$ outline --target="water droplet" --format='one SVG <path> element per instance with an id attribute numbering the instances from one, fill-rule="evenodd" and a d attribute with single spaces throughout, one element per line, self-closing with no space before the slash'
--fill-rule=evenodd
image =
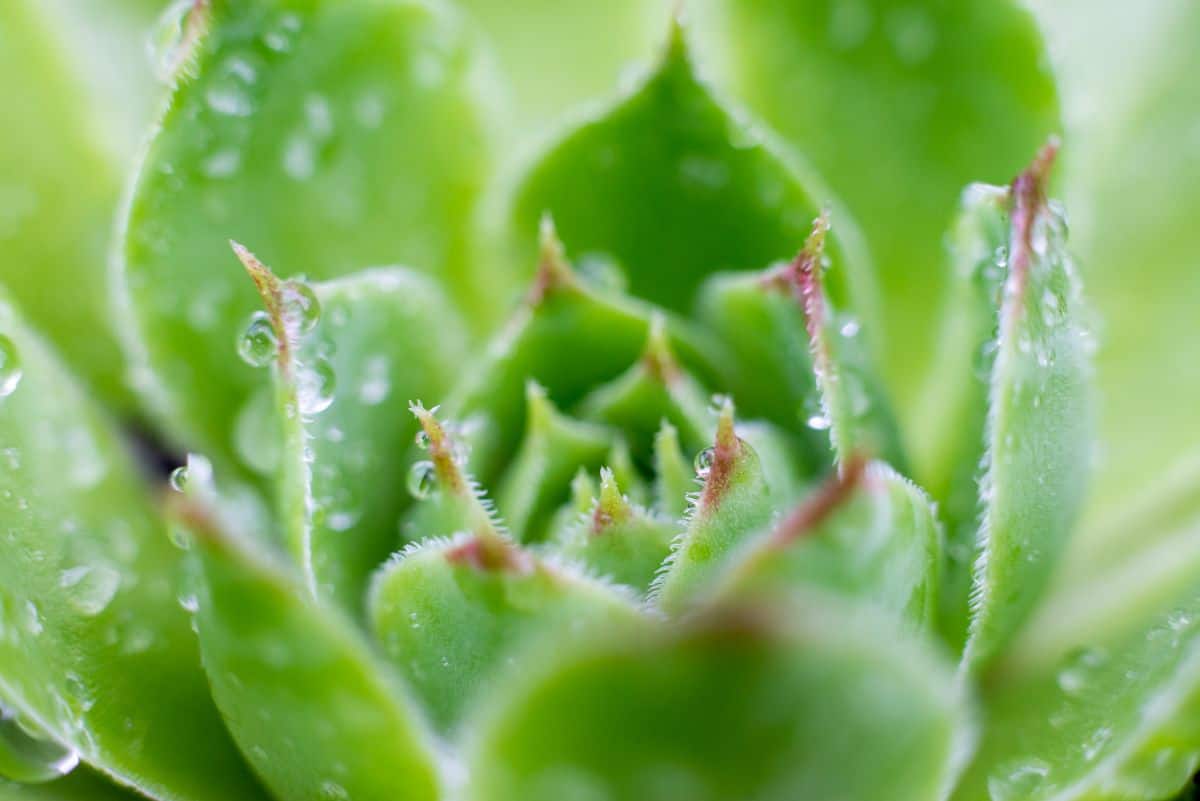
<path id="1" fill-rule="evenodd" d="M 0 705 L 0 776 L 21 783 L 42 783 L 57 779 L 71 772 L 79 763 L 79 754 L 70 748 L 31 733 L 19 721 L 12 711 Z"/>
<path id="2" fill-rule="evenodd" d="M 1082 753 L 1085 761 L 1094 761 L 1105 745 L 1111 740 L 1113 733 L 1112 727 L 1102 726 L 1091 735 L 1084 744 L 1082 748 Z"/>
<path id="3" fill-rule="evenodd" d="M 263 41 L 270 50 L 280 53 L 286 52 L 292 48 L 294 35 L 299 31 L 302 25 L 300 17 L 290 11 L 280 15 L 277 21 L 263 35 Z"/>
<path id="4" fill-rule="evenodd" d="M 831 425 L 830 418 L 825 413 L 810 415 L 806 421 L 806 425 L 811 429 L 821 431 L 829 429 Z"/>
<path id="5" fill-rule="evenodd" d="M 1023 801 L 1034 796 L 1050 774 L 1050 765 L 1041 759 L 1033 758 L 1003 766 L 998 772 L 989 777 L 987 784 L 992 801 Z"/>
<path id="6" fill-rule="evenodd" d="M 336 377 L 332 364 L 323 357 L 318 357 L 309 364 L 302 365 L 296 376 L 298 405 L 300 413 L 304 415 L 314 415 L 325 411 L 333 403 L 336 387 Z"/>
<path id="7" fill-rule="evenodd" d="M 221 115 L 245 117 L 250 115 L 253 110 L 249 96 L 242 88 L 228 81 L 228 80 L 214 82 L 206 92 L 205 97 L 210 108 Z"/>
<path id="8" fill-rule="evenodd" d="M 194 5 L 193 0 L 179 0 L 169 5 L 153 25 L 146 43 L 147 53 L 153 73 L 161 81 L 165 83 L 172 80 L 183 54 L 181 50 L 186 30 L 187 19 Z"/>
<path id="9" fill-rule="evenodd" d="M 320 787 L 320 796 L 323 801 L 349 801 L 350 795 L 348 791 L 342 786 L 335 782 L 327 780 L 322 783 Z"/>
<path id="10" fill-rule="evenodd" d="M 711 470 L 715 460 L 715 449 L 710 446 L 697 453 L 694 462 L 694 468 L 698 477 L 703 479 L 707 478 Z"/>
<path id="11" fill-rule="evenodd" d="M 217 151 L 206 159 L 201 166 L 202 171 L 205 176 L 214 179 L 231 177 L 237 173 L 241 165 L 241 153 L 238 149 L 228 148 Z"/>
<path id="12" fill-rule="evenodd" d="M 267 366 L 276 357 L 278 345 L 277 337 L 269 316 L 266 312 L 261 310 L 253 313 L 238 343 L 238 352 L 243 361 L 251 366 L 259 368 Z"/>
<path id="13" fill-rule="evenodd" d="M 429 435 L 422 429 L 416 433 L 414 440 L 417 448 L 423 451 L 425 451 L 429 449 L 431 442 Z"/>
<path id="14" fill-rule="evenodd" d="M 1083 648 L 1072 652 L 1065 658 L 1063 666 L 1057 676 L 1057 683 L 1061 690 L 1068 695 L 1078 695 L 1086 691 L 1091 682 L 1094 672 L 1105 665 L 1108 660 L 1108 652 L 1098 648 Z"/>
<path id="15" fill-rule="evenodd" d="M 15 391 L 23 375 L 23 370 L 18 352 L 14 343 L 6 336 L 0 334 L 0 398 L 6 398 Z"/>
<path id="16" fill-rule="evenodd" d="M 59 587 L 67 591 L 69 604 L 79 613 L 88 617 L 93 617 L 101 613 L 110 603 L 120 587 L 120 574 L 110 567 L 103 565 L 82 565 L 62 571 L 59 576 Z"/>
<path id="17" fill-rule="evenodd" d="M 290 330 L 294 330 L 299 335 L 305 335 L 315 328 L 320 318 L 321 310 L 319 301 L 312 287 L 302 280 L 290 279 L 283 284 L 283 314 Z"/>
<path id="18" fill-rule="evenodd" d="M 168 481 L 170 487 L 177 492 L 185 492 L 188 478 L 188 469 L 186 465 L 181 465 L 172 470 L 169 476 Z"/>
<path id="19" fill-rule="evenodd" d="M 844 321 L 840 328 L 840 332 L 843 337 L 848 339 L 852 339 L 857 336 L 861 328 L 859 321 L 854 318 L 849 318 Z"/>
<path id="20" fill-rule="evenodd" d="M 433 463 L 427 460 L 422 460 L 413 464 L 409 471 L 407 478 L 407 488 L 412 497 L 421 500 L 429 497 L 437 485 L 436 470 Z"/>

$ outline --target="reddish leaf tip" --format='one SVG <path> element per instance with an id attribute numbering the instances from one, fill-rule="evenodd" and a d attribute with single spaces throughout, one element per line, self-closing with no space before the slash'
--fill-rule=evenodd
<path id="1" fill-rule="evenodd" d="M 868 461 L 862 454 L 855 454 L 787 516 L 778 525 L 771 537 L 772 546 L 776 548 L 785 547 L 814 531 L 817 526 L 848 500 L 862 483 Z"/>

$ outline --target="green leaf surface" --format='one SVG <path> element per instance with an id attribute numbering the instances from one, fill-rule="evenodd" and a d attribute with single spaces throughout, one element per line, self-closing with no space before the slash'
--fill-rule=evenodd
<path id="1" fill-rule="evenodd" d="M 938 796 L 954 775 L 963 738 L 970 738 L 965 699 L 956 688 L 947 664 L 921 646 L 831 601 L 808 598 L 772 611 L 751 607 L 716 610 L 685 626 L 662 624 L 636 636 L 601 641 L 574 652 L 549 651 L 547 662 L 510 681 L 485 710 L 471 753 L 472 776 L 466 797 L 472 801 L 557 801 L 568 798 L 613 798 L 646 801 L 782 801 L 794 799 L 927 801 Z"/>
<path id="2" fill-rule="evenodd" d="M 0 801 L 133 801 L 144 798 L 134 792 L 120 789 L 86 768 L 78 768 L 66 777 L 52 782 L 37 784 L 23 784 L 0 779 Z"/>
<path id="3" fill-rule="evenodd" d="M 256 303 L 253 291 L 224 254 L 228 238 L 244 242 L 283 273 L 327 280 L 372 265 L 405 264 L 438 277 L 456 302 L 488 297 L 490 280 L 466 250 L 476 197 L 489 171 L 489 150 L 480 108 L 481 74 L 473 39 L 455 16 L 414 0 L 214 0 L 195 9 L 203 29 L 139 170 L 123 222 L 125 235 L 117 283 L 128 306 L 126 344 L 141 377 L 141 392 L 171 436 L 224 460 L 232 451 L 230 423 L 248 398 L 255 375 L 238 360 L 232 345 Z M 482 325 L 491 305 L 469 319 Z"/>
<path id="4" fill-rule="evenodd" d="M 982 517 L 972 592 L 969 631 L 964 661 L 975 668 L 993 658 L 1023 624 L 1048 585 L 1074 525 L 1084 492 L 1090 451 L 1089 400 L 1090 359 L 1087 330 L 1082 326 L 1078 279 L 1065 249 L 1065 230 L 1060 211 L 1046 201 L 1043 184 L 1055 153 L 1050 145 L 1014 184 L 1011 236 L 995 360 L 992 368 L 987 429 L 987 467 L 981 482 Z"/>
<path id="5" fill-rule="evenodd" d="M 68 375 L 46 343 L 27 328 L 7 299 L 0 298 L 0 348 L 4 357 L 0 404 L 0 495 L 4 500 L 0 519 L 5 533 L 0 545 L 0 699 L 31 726 L 73 749 L 98 769 L 161 799 L 224 801 L 261 798 L 260 792 L 232 746 L 212 705 L 186 617 L 175 598 L 181 564 L 153 501 L 111 422 L 93 404 L 85 390 Z"/>
<path id="6" fill-rule="evenodd" d="M 377 574 L 370 592 L 370 625 L 375 637 L 402 677 L 424 703 L 434 724 L 443 732 L 453 730 L 473 703 L 489 695 L 499 675 L 529 668 L 520 646 L 538 635 L 575 637 L 602 624 L 636 621 L 641 615 L 629 596 L 566 565 L 546 561 L 495 535 L 468 535 L 449 540 L 428 540 L 403 552 Z"/>
<path id="7" fill-rule="evenodd" d="M 277 390 L 279 420 L 263 419 L 246 423 L 255 432 L 287 430 L 278 480 L 292 484 L 279 489 L 281 519 L 289 521 L 288 543 L 314 594 L 333 599 L 353 614 L 360 613 L 368 576 L 396 546 L 399 520 L 412 498 L 395 489 L 404 484 L 408 464 L 403 458 L 420 426 L 407 409 L 412 397 L 442 396 L 452 382 L 465 350 L 464 336 L 453 309 L 435 282 L 410 270 L 379 268 L 310 286 L 318 305 L 308 313 L 318 317 L 308 333 L 273 329 L 278 348 L 270 353 Z M 266 278 L 276 292 L 287 287 L 271 277 Z M 255 415 L 257 407 L 253 398 L 246 414 Z M 284 337 L 292 338 L 286 349 L 278 342 Z"/>
<path id="8" fill-rule="evenodd" d="M 672 518 L 679 518 L 687 511 L 687 496 L 696 489 L 697 483 L 693 464 L 685 456 L 679 441 L 678 431 L 664 420 L 654 440 L 654 460 L 653 464 L 655 477 L 654 498 L 655 509 L 660 513 Z"/>
<path id="9" fill-rule="evenodd" d="M 192 551 L 201 577 L 196 620 L 201 653 L 214 698 L 236 742 L 273 794 L 281 798 L 343 798 L 439 799 L 441 782 L 430 735 L 419 712 L 346 615 L 311 598 L 294 569 L 229 527 L 204 505 L 211 498 L 197 476 L 188 481 L 189 498 L 176 512 L 196 541 Z"/>
<path id="10" fill-rule="evenodd" d="M 885 348 L 878 355 L 906 423 L 921 412 L 914 402 L 924 374 L 912 365 L 928 363 L 933 330 L 927 323 L 930 304 L 940 297 L 945 276 L 940 242 L 962 187 L 974 180 L 1006 182 L 1059 124 L 1056 91 L 1039 36 L 1028 12 L 1008 0 L 920 0 L 903 4 L 886 0 L 700 0 L 689 5 L 700 54 L 718 88 L 740 103 L 784 141 L 786 157 L 806 160 L 825 178 L 860 223 L 877 266 L 881 292 L 886 298 L 886 327 L 874 335 L 870 318 L 862 322 Z"/>
<path id="11" fill-rule="evenodd" d="M 1168 798 L 1185 785 L 1200 765 L 1200 591 L 1192 571 L 1186 589 L 1126 633 L 1112 638 L 1102 631 L 1100 643 L 1072 649 L 1059 663 L 1002 676 L 985 694 L 989 723 L 980 751 L 954 798 L 958 801 L 1081 801 L 1095 799 L 1114 801 Z"/>
<path id="12" fill-rule="evenodd" d="M 942 536 L 933 505 L 922 491 L 885 464 L 859 460 L 846 465 L 778 523 L 740 548 L 714 585 L 722 597 L 741 597 L 784 592 L 795 586 L 810 586 L 875 603 L 881 610 L 895 615 L 913 630 L 932 630 L 936 619 L 938 590 L 941 576 Z"/>
<path id="13" fill-rule="evenodd" d="M 632 503 L 621 491 L 618 483 L 610 470 L 604 469 L 601 473 L 600 490 L 592 505 L 553 543 L 554 552 L 586 566 L 592 572 L 634 589 L 643 595 L 647 591 L 658 570 L 669 555 L 672 542 L 681 528 L 673 519 L 662 517 Z"/>
<path id="14" fill-rule="evenodd" d="M 735 434 L 732 403 L 726 401 L 719 420 L 714 445 L 697 456 L 697 473 L 704 483 L 688 514 L 686 527 L 673 544 L 671 554 L 651 589 L 651 598 L 665 610 L 676 613 L 694 603 L 738 545 L 769 522 L 774 512 L 770 489 L 757 456 L 753 449 Z"/>
<path id="15" fill-rule="evenodd" d="M 709 274 L 721 270 L 756 269 L 793 253 L 806 236 L 808 224 L 826 197 L 813 197 L 769 146 L 754 141 L 697 77 L 681 28 L 675 25 L 661 61 L 634 90 L 560 139 L 530 170 L 515 189 L 512 211 L 514 231 L 529 230 L 543 213 L 552 213 L 565 239 L 581 252 L 605 253 L 627 269 L 631 294 L 678 312 L 690 311 L 700 285 Z M 863 264 L 844 257 L 840 250 L 834 253 L 864 314 L 870 315 L 870 277 Z"/>
<path id="16" fill-rule="evenodd" d="M 7 0 L 0 8 L 0 105 L 10 110 L 0 135 L 0 278 L 34 323 L 50 337 L 65 357 L 108 401 L 124 400 L 122 361 L 111 321 L 105 272 L 112 212 L 119 196 L 126 115 L 142 123 L 137 84 L 122 85 L 126 93 L 124 106 L 107 106 L 95 91 L 109 83 L 115 67 L 80 45 L 90 38 L 96 50 L 118 43 L 127 49 L 131 43 L 142 44 L 132 33 L 133 23 L 115 9 L 108 16 L 108 27 L 94 26 L 88 37 L 73 37 L 89 15 L 84 2 L 67 9 L 42 0 Z M 67 286 L 72 300 L 63 298 Z"/>

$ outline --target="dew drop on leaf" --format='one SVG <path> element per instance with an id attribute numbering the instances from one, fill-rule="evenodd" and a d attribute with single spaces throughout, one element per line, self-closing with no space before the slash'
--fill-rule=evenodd
<path id="1" fill-rule="evenodd" d="M 694 462 L 694 466 L 697 476 L 703 479 L 707 478 L 710 472 L 715 459 L 715 452 L 713 448 L 709 447 L 702 450 L 696 455 Z"/>
<path id="2" fill-rule="evenodd" d="M 64 570 L 59 575 L 59 587 L 66 591 L 68 602 L 74 610 L 84 616 L 93 617 L 101 613 L 110 603 L 118 591 L 120 584 L 120 575 L 116 570 L 105 565 L 83 565 Z"/>
<path id="3" fill-rule="evenodd" d="M 1040 759 L 1033 758 L 1006 765 L 988 779 L 988 790 L 992 801 L 1023 801 L 1033 796 L 1050 774 L 1050 764 Z"/>
<path id="4" fill-rule="evenodd" d="M 294 330 L 299 335 L 307 334 L 314 329 L 320 318 L 320 304 L 314 291 L 310 286 L 302 281 L 292 279 L 284 282 L 283 289 L 284 315 L 290 330 Z"/>
<path id="5" fill-rule="evenodd" d="M 74 750 L 29 732 L 18 720 L 14 712 L 0 705 L 0 776 L 21 783 L 42 783 L 57 779 L 71 772 L 79 764 L 79 755 Z"/>
<path id="6" fill-rule="evenodd" d="M 427 460 L 422 460 L 413 464 L 409 471 L 407 478 L 407 489 L 412 496 L 419 500 L 427 498 L 432 492 L 436 484 L 436 472 L 433 463 Z"/>
<path id="7" fill-rule="evenodd" d="M 238 343 L 238 352 L 241 358 L 250 366 L 259 368 L 267 366 L 276 357 L 278 341 L 270 319 L 265 311 L 257 311 L 251 317 Z"/>
<path id="8" fill-rule="evenodd" d="M 336 385 L 336 377 L 332 364 L 323 357 L 318 357 L 309 364 L 303 365 L 298 371 L 296 379 L 297 385 L 297 396 L 300 413 L 304 415 L 315 415 L 327 410 L 334 400 Z"/>
<path id="9" fill-rule="evenodd" d="M 1084 692 L 1090 683 L 1096 670 L 1104 666 L 1108 660 L 1108 654 L 1104 650 L 1096 648 L 1083 648 L 1068 654 L 1057 676 L 1057 682 L 1060 689 L 1067 695 L 1078 695 Z"/>
<path id="10" fill-rule="evenodd" d="M 416 447 L 423 451 L 429 450 L 430 444 L 430 438 L 424 430 L 419 430 L 414 437 Z"/>
<path id="11" fill-rule="evenodd" d="M 829 417 L 824 414 L 815 414 L 808 417 L 805 424 L 811 429 L 819 431 L 823 431 L 829 429 L 831 424 Z"/>
<path id="12" fill-rule="evenodd" d="M 21 379 L 23 372 L 19 354 L 14 343 L 6 336 L 0 334 L 0 398 L 8 397 L 15 391 Z"/>
<path id="13" fill-rule="evenodd" d="M 171 488 L 177 492 L 183 492 L 186 488 L 188 477 L 188 467 L 181 465 L 172 470 L 168 478 L 168 482 Z"/>

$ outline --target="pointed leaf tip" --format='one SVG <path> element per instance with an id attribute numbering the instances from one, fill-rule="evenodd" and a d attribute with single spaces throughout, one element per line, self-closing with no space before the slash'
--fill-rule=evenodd
<path id="1" fill-rule="evenodd" d="M 592 512 L 592 532 L 598 534 L 603 533 L 613 526 L 627 521 L 632 515 L 632 509 L 628 501 L 622 493 L 611 468 L 603 467 L 600 473 L 601 480 L 600 493 Z"/>
<path id="2" fill-rule="evenodd" d="M 705 459 L 708 463 L 703 469 L 705 482 L 700 501 L 700 509 L 709 509 L 719 503 L 727 488 L 734 471 L 736 460 L 741 450 L 741 443 L 735 432 L 734 406 L 730 398 L 726 396 L 721 399 L 717 430 L 713 446 L 707 451 L 708 455 Z"/>
<path id="3" fill-rule="evenodd" d="M 537 306 L 550 294 L 557 290 L 578 286 L 578 280 L 566 257 L 564 245 L 558 235 L 552 215 L 548 211 L 543 214 L 539 223 L 539 254 L 536 275 L 526 301 L 532 306 Z"/>
<path id="4" fill-rule="evenodd" d="M 642 358 L 642 363 L 650 375 L 666 384 L 680 377 L 681 369 L 670 342 L 665 317 L 662 313 L 656 311 L 651 318 L 649 332 Z"/>
<path id="5" fill-rule="evenodd" d="M 410 410 L 420 423 L 422 431 L 419 435 L 428 451 L 440 486 L 457 495 L 463 494 L 467 488 L 466 480 L 461 471 L 454 452 L 454 444 L 449 435 L 436 417 L 438 406 L 429 411 L 419 402 L 410 403 Z"/>

